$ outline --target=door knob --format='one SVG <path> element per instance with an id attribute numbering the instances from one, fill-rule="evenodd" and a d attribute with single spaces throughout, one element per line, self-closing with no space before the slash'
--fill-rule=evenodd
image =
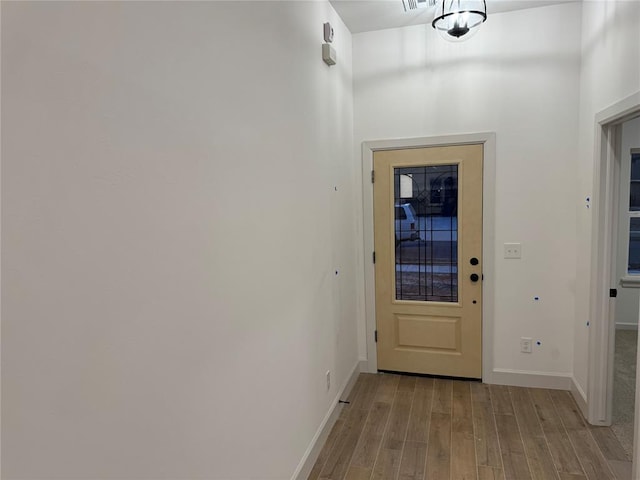
<path id="1" fill-rule="evenodd" d="M 479 275 L 474 273 L 470 275 L 470 280 L 473 282 L 477 282 L 479 279 Z"/>

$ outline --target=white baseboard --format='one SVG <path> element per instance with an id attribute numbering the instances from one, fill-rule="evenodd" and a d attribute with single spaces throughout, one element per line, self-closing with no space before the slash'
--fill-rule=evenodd
<path id="1" fill-rule="evenodd" d="M 630 323 L 616 323 L 614 327 L 618 330 L 638 330 L 638 324 Z"/>
<path id="2" fill-rule="evenodd" d="M 359 374 L 362 362 L 358 361 L 355 365 L 351 373 L 334 399 L 329 409 L 295 471 L 291 478 L 293 480 L 306 480 L 310 473 L 330 432 L 334 425 L 338 417 L 341 410 L 341 406 L 338 401 L 343 398 L 347 397 L 355 384 Z"/>
<path id="3" fill-rule="evenodd" d="M 360 359 L 359 361 L 360 371 L 362 373 L 378 373 L 374 371 L 369 371 L 369 364 L 368 360 L 364 359 Z"/>
<path id="4" fill-rule="evenodd" d="M 491 383 L 501 385 L 519 386 L 533 388 L 542 388 L 562 390 L 571 390 L 572 376 L 568 373 L 555 373 L 539 372 L 523 371 L 507 369 L 494 369 L 491 378 Z"/>
<path id="5" fill-rule="evenodd" d="M 584 418 L 588 417 L 586 394 L 579 384 L 575 380 L 575 378 L 571 378 L 571 393 L 579 408 Z"/>

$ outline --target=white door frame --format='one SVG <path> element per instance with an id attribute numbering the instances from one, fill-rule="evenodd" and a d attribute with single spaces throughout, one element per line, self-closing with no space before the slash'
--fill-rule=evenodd
<path id="1" fill-rule="evenodd" d="M 377 373 L 377 353 L 374 335 L 376 328 L 375 303 L 375 273 L 372 257 L 374 249 L 373 198 L 373 185 L 370 180 L 373 167 L 373 155 L 375 151 L 386 150 L 470 144 L 483 144 L 483 276 L 483 294 L 482 355 L 483 359 L 482 374 L 484 383 L 491 383 L 493 371 L 493 338 L 495 267 L 495 185 L 496 133 L 478 133 L 457 135 L 403 139 L 371 141 L 363 142 L 362 148 L 364 261 L 365 287 L 366 344 L 367 348 L 366 372 Z"/>
<path id="2" fill-rule="evenodd" d="M 620 168 L 621 124 L 640 114 L 640 90 L 597 114 L 595 118 L 595 149 L 594 154 L 593 203 L 591 262 L 588 361 L 587 394 L 587 420 L 594 425 L 610 425 L 612 420 L 615 323 L 615 303 L 609 296 L 609 288 L 618 288 L 615 270 L 617 251 L 618 195 Z M 640 361 L 636 365 L 636 394 L 634 431 L 637 438 L 640 421 Z M 634 439 L 633 460 L 633 478 L 637 478 L 639 456 L 637 439 Z"/>

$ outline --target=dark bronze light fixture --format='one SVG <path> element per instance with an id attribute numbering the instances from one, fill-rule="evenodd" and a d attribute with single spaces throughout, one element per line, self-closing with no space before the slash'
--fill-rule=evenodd
<path id="1" fill-rule="evenodd" d="M 432 25 L 442 37 L 449 41 L 458 42 L 466 40 L 474 35 L 485 21 L 487 17 L 486 10 L 486 0 L 439 0 Z"/>

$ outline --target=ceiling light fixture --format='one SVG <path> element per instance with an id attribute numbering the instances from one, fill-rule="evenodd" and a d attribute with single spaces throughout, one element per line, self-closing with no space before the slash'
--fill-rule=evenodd
<path id="1" fill-rule="evenodd" d="M 487 19 L 486 8 L 486 0 L 440 0 L 436 9 L 435 15 L 432 25 L 442 37 L 451 42 L 458 42 L 466 40 L 474 35 L 482 24 Z"/>

